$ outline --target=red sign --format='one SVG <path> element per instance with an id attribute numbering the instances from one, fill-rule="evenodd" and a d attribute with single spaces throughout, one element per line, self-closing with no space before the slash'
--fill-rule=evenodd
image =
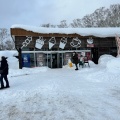
<path id="1" fill-rule="evenodd" d="M 87 47 L 94 47 L 94 44 L 87 44 Z"/>

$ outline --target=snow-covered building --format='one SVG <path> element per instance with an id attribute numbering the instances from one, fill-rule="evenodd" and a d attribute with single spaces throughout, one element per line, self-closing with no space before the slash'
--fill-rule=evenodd
<path id="1" fill-rule="evenodd" d="M 82 54 L 86 56 L 97 64 L 98 62 L 99 57 L 104 54 L 110 54 L 114 56 L 118 55 L 117 54 L 116 40 L 115 39 L 116 33 L 119 37 L 120 35 L 120 28 L 47 28 L 31 26 L 23 25 L 12 25 L 11 28 L 11 35 L 13 39 L 15 42 L 15 46 L 18 51 L 19 51 L 20 57 L 19 55 L 20 62 L 20 66 L 30 67 L 41 66 L 47 66 L 51 68 L 59 68 L 68 63 L 68 59 L 71 59 L 72 54 L 73 50 L 77 52 L 79 56 Z"/>

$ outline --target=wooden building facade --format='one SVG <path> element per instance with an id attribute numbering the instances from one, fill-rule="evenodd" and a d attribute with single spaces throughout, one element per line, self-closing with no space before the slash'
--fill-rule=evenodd
<path id="1" fill-rule="evenodd" d="M 59 68 L 68 63 L 68 59 L 71 59 L 72 53 L 74 51 L 76 51 L 80 57 L 81 54 L 83 54 L 93 61 L 93 62 L 97 64 L 98 62 L 99 57 L 104 54 L 110 54 L 114 56 L 118 55 L 117 54 L 117 49 L 116 45 L 115 36 L 101 37 L 94 36 L 93 34 L 91 35 L 84 35 L 84 36 L 77 33 L 67 33 L 69 34 L 63 33 L 54 32 L 52 33 L 42 32 L 38 32 L 22 28 L 13 27 L 12 29 L 11 27 L 11 35 L 15 43 L 15 46 L 19 53 L 20 66 L 23 67 L 28 67 L 43 66 L 47 66 L 51 68 Z M 26 61 L 26 63 L 28 62 L 30 64 L 25 64 Z"/>

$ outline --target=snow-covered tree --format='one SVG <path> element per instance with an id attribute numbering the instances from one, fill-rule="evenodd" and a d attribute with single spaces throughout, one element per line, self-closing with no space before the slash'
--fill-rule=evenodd
<path id="1" fill-rule="evenodd" d="M 77 28 L 84 27 L 120 27 L 120 4 L 114 4 L 109 6 L 111 7 L 109 8 L 101 7 L 97 9 L 92 13 L 84 16 L 84 17 L 80 19 L 81 18 L 75 19 L 71 22 L 73 23 L 67 24 L 67 21 L 65 20 L 60 21 L 60 24 L 58 25 L 52 25 L 49 23 L 50 24 L 45 24 L 41 26 L 44 27 L 51 27 L 66 28 L 71 27 L 75 28 L 79 27 Z"/>
<path id="2" fill-rule="evenodd" d="M 8 49 L 10 50 L 15 48 L 13 47 L 15 46 L 13 41 L 8 30 L 9 29 L 4 28 L 0 28 L 0 48 L 1 50 Z"/>
<path id="3" fill-rule="evenodd" d="M 72 23 L 70 23 L 70 27 L 75 27 L 73 28 L 78 27 L 120 27 L 120 4 L 113 4 L 115 5 L 111 5 L 110 8 L 101 7 L 101 8 L 95 10 L 92 14 L 86 15 L 81 19 L 74 19 Z"/>
<path id="4" fill-rule="evenodd" d="M 44 27 L 51 28 L 55 28 L 56 26 L 57 25 L 53 25 L 49 23 L 45 24 L 40 25 L 40 27 Z"/>
<path id="5" fill-rule="evenodd" d="M 106 19 L 106 20 L 108 23 L 110 27 L 120 27 L 120 4 L 114 4 L 116 5 L 111 5 L 109 11 L 109 13 Z"/>
<path id="6" fill-rule="evenodd" d="M 5 28 L 0 28 L 0 49 L 3 49 L 3 41 L 6 37 L 7 39 L 8 34 L 8 30 Z"/>
<path id="7" fill-rule="evenodd" d="M 11 50 L 15 49 L 15 45 L 13 41 L 11 36 L 9 36 L 3 40 L 3 49 L 10 50 Z"/>
<path id="8" fill-rule="evenodd" d="M 75 19 L 74 18 L 73 23 L 70 23 L 70 27 L 76 28 L 77 27 L 83 27 L 84 26 L 82 20 L 80 19 Z"/>
<path id="9" fill-rule="evenodd" d="M 84 16 L 82 19 L 79 19 L 73 20 L 73 23 L 71 23 L 72 28 L 73 27 L 120 27 L 120 4 L 114 4 L 116 5 L 111 5 L 109 9 L 107 9 L 104 7 L 102 7 L 94 11 L 94 13 Z"/>
<path id="10" fill-rule="evenodd" d="M 68 26 L 66 20 L 62 20 L 60 23 L 61 24 L 56 26 L 59 28 L 68 28 Z"/>

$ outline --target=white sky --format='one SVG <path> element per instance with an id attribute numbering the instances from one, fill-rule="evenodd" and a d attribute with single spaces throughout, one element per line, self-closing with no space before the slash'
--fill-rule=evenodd
<path id="1" fill-rule="evenodd" d="M 90 14 L 94 12 L 97 8 L 104 7 L 108 7 L 108 9 L 111 4 L 119 4 L 120 2 L 120 0 L 0 0 L 0 28 L 5 27 L 5 28 L 9 28 L 14 24 L 22 24 L 40 26 L 38 25 L 48 23 L 55 24 L 59 24 L 61 20 L 66 20 L 69 22 L 70 22 L 74 19 L 81 18 L 87 14 Z"/>

